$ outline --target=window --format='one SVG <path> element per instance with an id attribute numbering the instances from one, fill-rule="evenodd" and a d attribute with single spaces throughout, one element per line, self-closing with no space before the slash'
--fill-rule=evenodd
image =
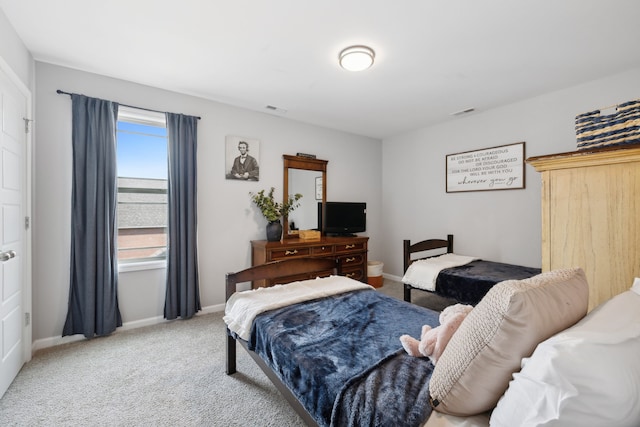
<path id="1" fill-rule="evenodd" d="M 167 134 L 164 114 L 129 107 L 119 106 L 117 133 L 117 167 L 118 173 L 117 188 L 118 262 L 125 263 L 166 259 L 167 243 Z"/>

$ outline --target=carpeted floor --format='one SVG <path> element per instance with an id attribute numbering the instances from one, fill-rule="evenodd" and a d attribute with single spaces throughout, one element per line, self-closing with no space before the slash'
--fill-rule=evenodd
<path id="1" fill-rule="evenodd" d="M 0 402 L 0 426 L 134 426 L 143 425 L 168 426 L 304 426 L 301 420 L 245 351 L 238 347 L 238 372 L 230 377 L 225 374 L 225 330 L 221 312 L 197 317 L 186 321 L 176 321 L 115 333 L 107 337 L 73 343 L 39 351 L 23 368 Z M 414 291 L 414 303 L 438 310 L 452 303 L 427 293 Z M 379 291 L 402 299 L 402 284 L 386 279 Z"/>
<path id="2" fill-rule="evenodd" d="M 446 307 L 458 302 L 452 299 L 445 298 L 429 292 L 418 290 L 412 290 L 411 295 L 412 303 L 418 305 L 429 308 L 433 310 L 440 311 Z M 378 289 L 381 292 L 402 300 L 404 291 L 403 284 L 399 282 L 388 279 L 385 279 L 382 287 Z"/>
<path id="3" fill-rule="evenodd" d="M 244 350 L 238 348 L 238 374 L 226 376 L 224 351 L 225 329 L 221 312 L 117 333 L 107 337 L 74 343 L 39 351 L 23 369 L 0 401 L 0 426 L 293 426 L 305 425 Z"/>

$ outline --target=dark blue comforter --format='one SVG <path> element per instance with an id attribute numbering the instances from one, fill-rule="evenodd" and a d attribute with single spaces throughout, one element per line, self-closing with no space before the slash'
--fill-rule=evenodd
<path id="1" fill-rule="evenodd" d="M 362 290 L 298 304 L 264 313 L 255 319 L 249 347 L 261 356 L 293 393 L 317 422 L 320 426 L 371 425 L 414 426 L 422 422 L 429 416 L 428 385 L 434 365 L 426 359 L 412 358 L 404 353 L 398 338 L 405 333 L 419 338 L 422 324 L 437 326 L 439 313 L 392 298 L 373 290 Z"/>
<path id="2" fill-rule="evenodd" d="M 436 282 L 436 293 L 442 296 L 452 298 L 462 303 L 475 305 L 481 300 L 491 287 L 500 282 L 506 280 L 518 280 L 525 279 L 540 274 L 541 269 L 521 266 L 490 261 L 478 260 L 462 266 L 445 269 L 439 272 Z"/>

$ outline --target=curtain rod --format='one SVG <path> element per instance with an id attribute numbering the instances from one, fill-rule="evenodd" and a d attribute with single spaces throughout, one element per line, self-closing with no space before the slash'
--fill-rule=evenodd
<path id="1" fill-rule="evenodd" d="M 138 107 L 120 103 L 117 104 L 124 106 L 125 107 L 134 108 L 147 111 L 159 113 L 166 113 L 165 111 L 161 111 L 147 108 Z M 69 95 L 70 96 L 74 94 L 67 92 L 66 92 L 59 89 L 56 92 L 59 94 Z M 196 116 L 195 116 L 199 121 L 202 117 Z"/>

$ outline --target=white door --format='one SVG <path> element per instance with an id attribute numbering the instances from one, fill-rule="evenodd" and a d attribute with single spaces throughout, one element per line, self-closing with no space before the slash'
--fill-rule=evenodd
<path id="1" fill-rule="evenodd" d="M 27 99 L 0 68 L 0 247 L 0 397 L 3 395 L 25 362 L 24 326 L 26 321 L 24 305 L 26 252 L 25 209 L 27 189 L 26 184 L 26 164 L 27 142 L 24 119 L 27 115 Z"/>

